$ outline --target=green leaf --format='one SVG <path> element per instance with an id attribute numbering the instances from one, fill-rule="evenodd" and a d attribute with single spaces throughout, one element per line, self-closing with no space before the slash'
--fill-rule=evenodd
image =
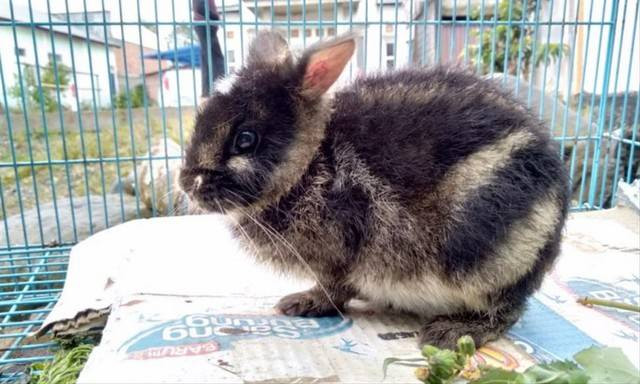
<path id="1" fill-rule="evenodd" d="M 483 376 L 476 380 L 471 381 L 469 384 L 523 384 L 530 382 L 524 381 L 523 375 L 517 372 L 513 371 L 508 371 L 503 369 L 497 368 L 488 368 L 483 370 Z"/>
<path id="2" fill-rule="evenodd" d="M 579 366 L 572 362 L 566 361 L 558 361 L 548 364 L 543 364 L 532 366 L 524 372 L 524 376 L 531 378 L 532 382 L 540 384 L 544 384 L 548 383 L 553 384 L 587 384 L 589 381 L 589 377 Z"/>
<path id="3" fill-rule="evenodd" d="M 592 347 L 575 354 L 574 358 L 585 370 L 587 374 L 591 377 L 593 383 L 640 384 L 640 373 L 624 354 L 620 348 L 604 347 L 606 348 Z"/>

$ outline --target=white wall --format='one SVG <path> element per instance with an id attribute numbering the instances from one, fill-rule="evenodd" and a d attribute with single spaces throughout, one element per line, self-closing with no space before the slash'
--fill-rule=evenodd
<path id="1" fill-rule="evenodd" d="M 59 58 L 58 64 L 63 64 L 72 69 L 72 47 L 77 82 L 76 86 L 80 103 L 92 103 L 95 96 L 96 107 L 109 107 L 111 103 L 107 59 L 112 68 L 115 68 L 115 58 L 113 52 L 109 51 L 108 60 L 105 45 L 92 42 L 88 44 L 85 40 L 73 37 L 71 45 L 68 36 L 54 33 L 54 43 L 55 51 Z M 53 52 L 50 32 L 46 30 L 33 29 L 35 37 L 35 46 L 33 42 L 32 29 L 19 26 L 15 29 L 18 47 L 24 49 L 24 56 L 20 57 L 20 65 L 36 65 L 36 54 L 40 67 L 46 66 L 49 60 L 49 53 Z M 3 52 L 2 59 L 4 82 L 7 92 L 15 83 L 18 72 L 16 50 L 12 28 L 0 28 L 0 39 L 3 43 Z M 73 97 L 69 86 L 61 95 L 63 105 L 72 109 L 76 109 L 76 101 Z M 8 103 L 12 106 L 17 106 L 20 100 L 13 99 Z M 74 83 L 73 73 L 69 77 L 70 85 Z M 93 93 L 92 88 L 90 72 L 93 74 Z M 91 46 L 91 58 L 89 54 L 89 45 Z"/>
<path id="2" fill-rule="evenodd" d="M 158 104 L 164 103 L 164 107 L 193 106 L 197 106 L 201 90 L 201 74 L 199 68 L 192 68 L 188 68 L 174 69 L 166 71 L 162 74 L 160 85 L 163 89 L 158 89 L 157 98 Z"/>
<path id="3" fill-rule="evenodd" d="M 616 29 L 611 66 L 611 76 L 609 82 L 608 93 L 625 92 L 628 84 L 630 91 L 638 91 L 640 87 L 640 45 L 638 37 L 640 30 L 640 24 L 636 28 L 636 36 L 632 35 L 634 23 L 639 23 L 636 12 L 637 0 L 619 0 Z M 582 32 L 586 62 L 584 91 L 594 93 L 602 93 L 603 83 L 605 76 L 605 64 L 610 31 L 609 27 L 592 26 L 588 37 L 587 27 L 582 27 Z M 608 23 L 611 19 L 612 1 L 598 0 L 593 0 L 593 22 L 598 22 L 604 19 Z M 590 4 L 585 4 L 583 12 L 583 18 L 588 21 Z M 598 46 L 602 47 L 598 56 Z M 603 13 L 603 4 L 605 8 Z"/>
<path id="4" fill-rule="evenodd" d="M 228 73 L 232 73 L 241 68 L 244 62 L 251 41 L 255 35 L 254 26 L 245 23 L 255 20 L 255 15 L 243 4 L 241 4 L 241 9 L 222 13 L 223 23 L 218 30 L 218 38 L 223 52 Z M 234 2 L 230 0 L 224 3 L 228 6 Z M 238 23 L 242 20 L 243 24 L 242 26 Z"/>
<path id="5" fill-rule="evenodd" d="M 396 21 L 405 22 L 408 16 L 402 1 L 398 1 L 397 10 L 395 1 L 384 1 L 383 5 L 378 4 L 379 0 L 362 0 L 358 7 L 354 20 L 358 22 L 368 21 L 367 27 L 359 27 L 361 38 L 357 49 L 362 52 L 356 52 L 356 61 L 359 71 L 367 73 L 405 67 L 410 64 L 409 49 L 409 44 L 411 36 L 408 25 L 404 24 L 395 25 Z M 394 44 L 395 61 L 391 56 L 387 56 L 387 44 Z"/>

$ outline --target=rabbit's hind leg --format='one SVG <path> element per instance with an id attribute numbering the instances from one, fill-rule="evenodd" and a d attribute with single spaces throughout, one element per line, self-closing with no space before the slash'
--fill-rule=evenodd
<path id="1" fill-rule="evenodd" d="M 460 337 L 467 335 L 472 337 L 477 347 L 480 347 L 488 342 L 498 339 L 502 335 L 517 321 L 522 310 L 519 308 L 508 312 L 501 311 L 489 314 L 481 314 L 473 312 L 460 313 L 451 315 L 442 315 L 431 319 L 420 329 L 420 346 L 429 345 L 433 345 L 442 348 L 455 349 L 457 341 Z"/>

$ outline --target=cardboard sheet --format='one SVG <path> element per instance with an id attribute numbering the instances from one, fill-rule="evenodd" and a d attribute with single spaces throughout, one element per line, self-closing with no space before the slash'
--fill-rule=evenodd
<path id="1" fill-rule="evenodd" d="M 282 295 L 310 287 L 313 282 L 291 280 L 257 264 L 238 248 L 219 216 L 194 216 L 138 220 L 102 232 L 79 244 L 72 250 L 68 277 L 61 299 L 45 322 L 43 329 L 65 334 L 102 326 L 109 312 L 101 344 L 93 352 L 77 383 L 193 383 L 346 382 L 373 383 L 382 381 L 382 361 L 388 357 L 419 357 L 416 335 L 420 324 L 412 317 L 379 313 L 362 302 L 353 302 L 343 318 L 338 316 L 310 319 L 282 317 L 274 312 L 273 305 Z M 476 356 L 476 361 L 522 370 L 534 362 L 571 358 L 575 352 L 592 345 L 620 346 L 635 365 L 640 366 L 640 314 L 602 307 L 587 308 L 575 302 L 578 297 L 588 296 L 640 304 L 640 217 L 635 209 L 622 207 L 607 211 L 571 215 L 567 225 L 561 258 L 537 295 L 530 299 L 528 310 L 506 337 L 481 349 Z M 412 368 L 391 366 L 386 382 L 415 382 Z"/>

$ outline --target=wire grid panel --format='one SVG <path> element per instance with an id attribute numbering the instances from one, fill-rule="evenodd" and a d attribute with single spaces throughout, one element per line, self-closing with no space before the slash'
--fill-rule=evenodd
<path id="1" fill-rule="evenodd" d="M 302 49 L 318 40 L 350 31 L 358 31 L 356 54 L 339 81 L 339 86 L 367 73 L 433 65 L 457 65 L 496 79 L 546 121 L 571 174 L 573 210 L 606 208 L 614 203 L 617 181 L 638 178 L 640 141 L 638 136 L 640 67 L 638 0 L 215 0 L 215 12 L 209 1 L 109 0 L 60 1 L 0 0 L 0 38 L 5 54 L 0 56 L 0 194 L 2 269 L 0 284 L 3 288 L 2 314 L 5 324 L 1 340 L 11 342 L 0 363 L 29 361 L 38 357 L 18 357 L 23 351 L 40 349 L 43 345 L 23 345 L 23 336 L 44 317 L 61 286 L 68 247 L 99 230 L 136 218 L 172 214 L 176 172 L 202 91 L 202 76 L 206 75 L 210 89 L 217 75 L 215 42 L 219 43 L 224 75 L 238 70 L 245 62 L 250 42 L 261 29 L 279 29 L 294 50 Z M 202 9 L 193 9 L 193 4 L 202 4 Z"/>
<path id="2" fill-rule="evenodd" d="M 22 365 L 50 358 L 52 343 L 41 341 L 27 341 L 28 336 L 36 330 L 53 306 L 63 286 L 68 260 L 68 248 L 44 249 L 32 248 L 0 251 L 0 380 L 16 377 L 24 369 Z"/>

